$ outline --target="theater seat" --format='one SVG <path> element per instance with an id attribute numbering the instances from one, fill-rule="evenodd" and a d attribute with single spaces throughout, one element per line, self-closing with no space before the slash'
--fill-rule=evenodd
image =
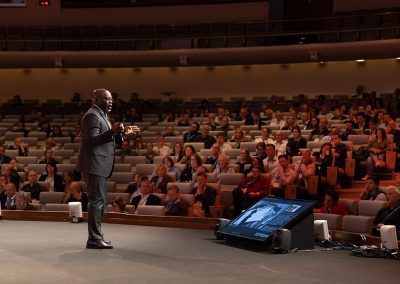
<path id="1" fill-rule="evenodd" d="M 363 216 L 368 216 L 375 217 L 377 213 L 379 210 L 387 205 L 387 202 L 385 201 L 373 200 L 360 200 L 358 203 L 358 215 Z"/>
<path id="2" fill-rule="evenodd" d="M 48 203 L 44 205 L 44 210 L 47 211 L 64 211 L 68 212 L 69 210 L 68 204 L 60 204 L 52 203 Z"/>
<path id="3" fill-rule="evenodd" d="M 162 206 L 149 205 L 145 205 L 143 206 L 139 206 L 137 209 L 137 215 L 141 215 L 158 216 L 165 216 L 165 207 L 161 205 Z"/>
<path id="4" fill-rule="evenodd" d="M 337 214 L 317 213 L 314 213 L 314 220 L 326 220 L 328 223 L 328 229 L 331 230 L 341 230 L 342 216 Z"/>
<path id="5" fill-rule="evenodd" d="M 43 204 L 52 203 L 56 203 L 61 204 L 65 195 L 65 193 L 63 192 L 41 192 L 40 195 L 40 203 Z"/>
<path id="6" fill-rule="evenodd" d="M 346 216 L 343 216 L 342 227 L 342 231 L 350 232 L 355 233 L 371 234 L 372 228 L 373 219 L 372 217 L 364 216 L 344 215 Z"/>

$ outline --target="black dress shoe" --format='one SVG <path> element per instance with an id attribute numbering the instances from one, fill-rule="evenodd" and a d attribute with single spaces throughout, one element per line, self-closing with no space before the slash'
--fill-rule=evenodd
<path id="1" fill-rule="evenodd" d="M 89 249 L 113 249 L 111 242 L 107 242 L 103 240 L 88 240 L 87 243 L 86 248 Z"/>
<path id="2" fill-rule="evenodd" d="M 111 241 L 108 241 L 103 239 L 101 240 L 107 244 L 111 245 Z"/>

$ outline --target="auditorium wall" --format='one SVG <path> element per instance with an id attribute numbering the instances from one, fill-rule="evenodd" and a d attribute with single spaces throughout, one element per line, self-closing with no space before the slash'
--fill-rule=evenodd
<path id="1" fill-rule="evenodd" d="M 301 92 L 311 97 L 321 94 L 353 94 L 356 84 L 363 84 L 368 91 L 374 90 L 380 93 L 392 92 L 399 87 L 400 61 L 395 59 L 371 60 L 361 64 L 353 61 L 318 63 L 308 63 L 281 65 L 277 64 L 265 65 L 201 67 L 157 68 L 106 68 L 102 69 L 88 68 L 62 69 L 57 68 L 43 69 L 0 69 L 1 101 L 5 101 L 18 94 L 24 99 L 38 98 L 42 101 L 58 98 L 68 102 L 74 92 L 79 92 L 84 98 L 94 89 L 102 86 L 118 93 L 120 98 L 128 99 L 132 92 L 137 92 L 141 98 L 159 98 L 168 99 L 162 92 L 174 92 L 173 97 L 184 98 L 189 101 L 191 97 L 199 97 L 203 98 L 220 97 L 227 99 L 233 96 L 244 96 L 248 99 L 257 96 L 283 95 L 290 98 Z"/>

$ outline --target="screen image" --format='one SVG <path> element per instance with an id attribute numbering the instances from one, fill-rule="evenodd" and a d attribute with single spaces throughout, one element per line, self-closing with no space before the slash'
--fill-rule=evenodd
<path id="1" fill-rule="evenodd" d="M 275 231 L 280 228 L 287 228 L 298 220 L 307 213 L 312 212 L 314 201 L 298 200 L 289 200 L 270 198 L 263 198 L 237 217 L 216 233 L 228 236 L 241 237 L 261 241 L 266 241 L 270 239 Z"/>

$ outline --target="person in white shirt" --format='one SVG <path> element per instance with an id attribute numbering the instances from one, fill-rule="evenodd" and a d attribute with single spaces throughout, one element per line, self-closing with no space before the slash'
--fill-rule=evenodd
<path id="1" fill-rule="evenodd" d="M 279 126 L 279 129 L 282 129 L 284 127 L 285 123 L 285 121 L 281 112 L 282 111 L 277 110 L 276 112 L 275 110 L 275 118 L 272 119 L 270 123 L 270 126 Z"/>
<path id="2" fill-rule="evenodd" d="M 268 144 L 273 144 L 274 142 L 274 141 L 270 136 L 270 129 L 267 127 L 263 127 L 261 130 L 261 137 L 255 139 L 255 143 L 263 142 L 267 145 Z"/>
<path id="3" fill-rule="evenodd" d="M 163 135 L 159 135 L 157 138 L 157 147 L 156 145 L 153 149 L 155 153 L 156 152 L 159 156 L 164 156 L 162 157 L 169 156 L 170 152 L 170 148 L 164 144 L 165 142 L 164 136 Z"/>
<path id="4" fill-rule="evenodd" d="M 266 147 L 266 151 L 267 157 L 263 160 L 263 164 L 265 173 L 270 173 L 276 168 L 279 166 L 279 162 L 277 156 L 276 157 L 275 145 L 273 144 L 267 144 Z"/>
<path id="5" fill-rule="evenodd" d="M 280 155 L 285 155 L 286 153 L 287 142 L 288 142 L 284 137 L 283 131 L 280 131 L 280 130 L 276 132 L 275 141 L 274 146 L 275 144 L 275 148 L 276 154 L 279 158 Z"/>
<path id="6" fill-rule="evenodd" d="M 232 149 L 232 146 L 228 143 L 225 142 L 225 136 L 223 132 L 218 132 L 216 136 L 216 143 L 219 144 L 221 153 L 225 153 L 228 150 Z"/>

